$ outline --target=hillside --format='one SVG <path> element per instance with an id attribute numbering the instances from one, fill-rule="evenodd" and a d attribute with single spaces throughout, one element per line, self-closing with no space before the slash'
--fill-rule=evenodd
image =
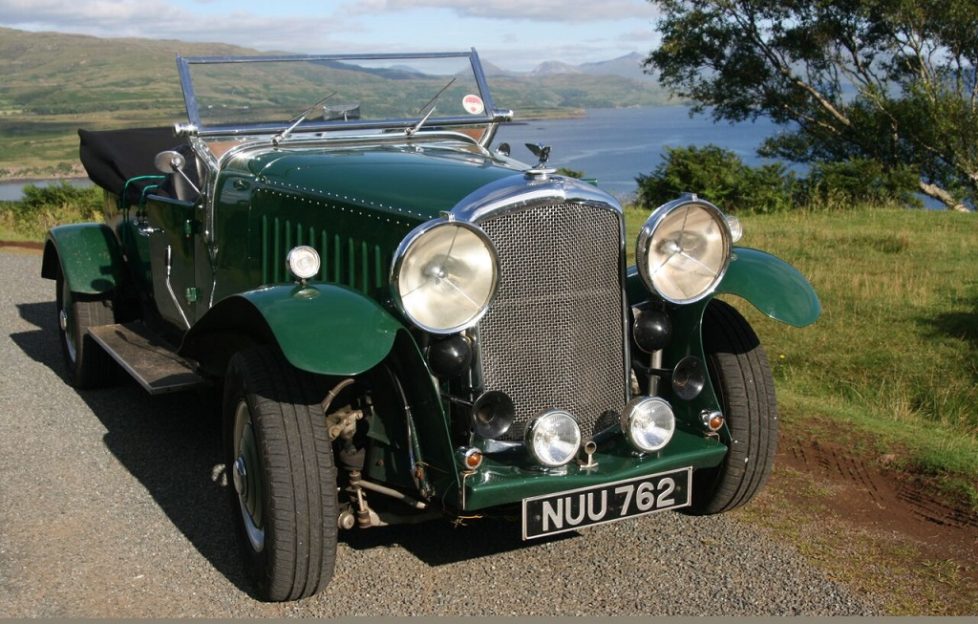
<path id="1" fill-rule="evenodd" d="M 127 38 L 111 39 L 56 33 L 38 33 L 0 28 L 0 125 L 0 178 L 78 174 L 76 128 L 108 128 L 165 125 L 184 120 L 184 106 L 174 59 L 178 55 L 256 55 L 264 52 L 225 44 Z M 650 79 L 633 79 L 615 71 L 595 71 L 602 63 L 574 66 L 550 63 L 546 72 L 510 73 L 492 67 L 490 81 L 497 106 L 516 110 L 518 118 L 569 116 L 588 108 L 652 105 L 668 102 L 668 96 Z M 608 62 L 612 68 L 621 64 L 617 60 Z"/>

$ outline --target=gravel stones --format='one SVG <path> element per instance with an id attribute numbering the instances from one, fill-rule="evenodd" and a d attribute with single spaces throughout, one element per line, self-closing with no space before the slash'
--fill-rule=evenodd
<path id="1" fill-rule="evenodd" d="M 185 617 L 404 615 L 877 615 L 879 607 L 829 581 L 770 533 L 762 532 L 726 516 L 695 518 L 668 512 L 530 543 L 520 542 L 518 523 L 487 519 L 457 528 L 443 522 L 341 533 L 335 578 L 322 594 L 296 603 L 268 604 L 255 601 L 242 574 L 221 465 L 219 422 L 205 398 L 193 393 L 151 398 L 131 381 L 106 390 L 76 391 L 65 383 L 54 313 L 54 283 L 40 278 L 40 255 L 0 251 L 0 320 L 8 337 L 0 341 L 0 475 L 0 616 Z"/>

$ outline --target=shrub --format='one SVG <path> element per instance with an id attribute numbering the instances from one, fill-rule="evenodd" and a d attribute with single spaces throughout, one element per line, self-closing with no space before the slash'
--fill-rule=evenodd
<path id="1" fill-rule="evenodd" d="M 855 203 L 865 203 L 878 204 L 896 201 L 908 205 L 920 207 L 922 201 L 915 195 L 919 175 L 907 167 L 886 171 L 878 161 L 854 158 L 849 160 L 833 162 L 817 162 L 812 164 L 808 175 L 800 186 L 798 199 L 803 203 L 816 207 L 843 208 Z"/>
<path id="2" fill-rule="evenodd" d="M 699 148 L 692 146 L 668 149 L 664 159 L 651 174 L 638 176 L 638 203 L 649 210 L 686 192 L 693 192 L 714 203 L 725 212 L 770 213 L 798 206 L 819 209 L 846 209 L 855 204 L 877 205 L 891 203 L 921 207 L 921 201 L 916 193 L 919 175 L 910 168 L 887 169 L 879 162 L 867 159 L 855 159 L 833 162 L 815 162 L 811 164 L 808 175 L 800 178 L 780 164 L 768 164 L 757 167 L 746 166 L 734 152 L 712 145 Z"/>
<path id="3" fill-rule="evenodd" d="M 796 183 L 795 177 L 780 164 L 770 164 L 755 168 L 749 167 L 732 151 L 712 145 L 701 147 L 692 146 L 668 148 L 663 160 L 651 174 L 638 176 L 638 201 L 644 208 L 651 209 L 686 192 L 694 192 L 714 203 L 725 212 L 773 212 L 791 208 L 793 190 Z"/>
<path id="4" fill-rule="evenodd" d="M 79 188 L 63 182 L 43 187 L 29 184 L 24 187 L 22 200 L 15 202 L 4 202 L 0 207 L 0 214 L 5 228 L 11 228 L 16 235 L 35 239 L 41 239 L 47 230 L 56 225 L 73 222 L 100 221 L 102 209 L 102 191 L 96 187 Z"/>

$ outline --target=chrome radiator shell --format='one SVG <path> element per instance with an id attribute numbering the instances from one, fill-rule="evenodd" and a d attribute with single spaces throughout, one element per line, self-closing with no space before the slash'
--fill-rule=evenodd
<path id="1" fill-rule="evenodd" d="M 500 263 L 500 282 L 493 303 L 476 328 L 478 362 L 483 390 L 504 392 L 515 402 L 515 422 L 502 439 L 521 440 L 529 420 L 549 409 L 565 409 L 578 420 L 585 440 L 615 424 L 629 397 L 628 349 L 624 292 L 623 217 L 615 203 L 569 201 L 561 197 L 526 202 L 480 214 L 477 221 L 495 245 Z"/>

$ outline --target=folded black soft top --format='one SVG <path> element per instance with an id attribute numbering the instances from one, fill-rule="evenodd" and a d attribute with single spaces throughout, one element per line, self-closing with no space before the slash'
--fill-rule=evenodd
<path id="1" fill-rule="evenodd" d="M 80 141 L 79 157 L 91 180 L 99 186 L 121 197 L 125 188 L 127 196 L 125 200 L 130 203 L 138 203 L 144 186 L 157 183 L 152 180 L 135 180 L 126 188 L 127 181 L 142 176 L 161 175 L 154 165 L 154 158 L 160 152 L 186 145 L 186 139 L 174 136 L 173 127 L 161 127 L 100 131 L 78 130 Z"/>

